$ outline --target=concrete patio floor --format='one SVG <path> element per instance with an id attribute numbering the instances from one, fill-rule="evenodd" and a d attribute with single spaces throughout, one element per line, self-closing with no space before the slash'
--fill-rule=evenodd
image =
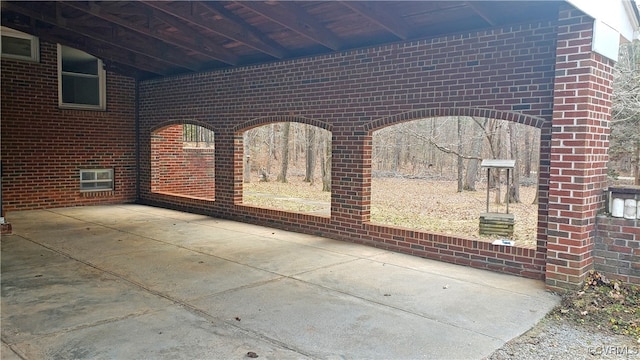
<path id="1" fill-rule="evenodd" d="M 511 339 L 528 330 L 559 302 L 559 297 L 545 291 L 543 282 L 438 262 L 350 243 L 164 209 L 138 205 L 117 205 L 16 212 L 7 214 L 15 233 L 1 238 L 1 295 L 2 359 L 244 359 L 252 351 L 262 359 L 482 359 Z"/>

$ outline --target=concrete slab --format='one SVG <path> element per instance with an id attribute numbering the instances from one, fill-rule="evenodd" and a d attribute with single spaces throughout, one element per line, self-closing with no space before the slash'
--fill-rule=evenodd
<path id="1" fill-rule="evenodd" d="M 34 231 L 42 231 L 45 229 L 50 229 L 56 231 L 81 228 L 87 226 L 87 222 L 82 220 L 73 219 L 63 215 L 57 214 L 51 211 L 43 210 L 36 210 L 32 211 L 15 212 L 12 216 L 11 220 L 20 223 L 20 232 L 23 234 L 28 234 Z"/>
<path id="2" fill-rule="evenodd" d="M 148 246 L 149 240 L 136 235 L 106 227 L 92 225 L 74 229 L 55 230 L 47 231 L 43 230 L 30 232 L 27 236 L 33 241 L 46 246 L 55 248 L 58 252 L 62 253 L 71 254 L 77 259 L 90 262 L 108 256 L 129 253 L 129 252 L 143 250 Z"/>
<path id="3" fill-rule="evenodd" d="M 180 307 L 171 307 L 155 312 L 131 317 L 66 332 L 62 332 L 15 345 L 23 357 L 30 359 L 240 359 L 247 358 L 247 352 L 254 352 L 262 359 L 305 359 L 305 356 L 247 333 L 237 327 L 221 322 L 213 321 Z"/>
<path id="4" fill-rule="evenodd" d="M 376 304 L 362 299 L 291 279 L 282 279 L 257 286 L 251 287 L 196 301 L 194 305 L 208 313 L 222 314 L 227 319 L 240 318 L 239 326 L 250 331 L 256 332 L 286 344 L 293 349 L 316 358 L 365 359 L 432 359 L 445 358 L 456 359 L 467 358 L 473 353 L 477 358 L 486 355 L 501 344 L 501 340 L 390 307 Z"/>
<path id="5" fill-rule="evenodd" d="M 43 264 L 51 266 L 65 264 L 69 262 L 69 258 L 62 256 L 61 254 L 48 249 L 39 244 L 27 240 L 19 236 L 11 235 L 13 236 L 3 236 L 0 243 L 0 251 L 1 259 L 0 263 L 1 275 L 8 276 L 13 273 L 19 271 L 32 269 L 35 264 Z"/>
<path id="6" fill-rule="evenodd" d="M 21 360 L 24 358 L 22 358 L 15 353 L 8 345 L 3 342 L 0 346 L 0 359 L 7 360 Z"/>
<path id="7" fill-rule="evenodd" d="M 319 236 L 296 233 L 275 229 L 264 237 L 277 239 L 326 250 L 361 258 L 367 258 L 388 253 L 388 251 L 382 249 L 346 242 L 325 238 Z"/>
<path id="8" fill-rule="evenodd" d="M 51 209 L 47 211 L 74 219 L 80 219 L 85 222 L 106 225 L 116 224 L 120 222 L 130 223 L 145 222 L 166 219 L 167 217 L 148 212 L 144 213 L 139 211 L 135 211 L 134 208 L 127 206 L 122 207 L 116 206 L 95 206 L 93 211 L 87 213 L 83 211 L 84 207 L 78 207 Z"/>
<path id="9" fill-rule="evenodd" d="M 469 272 L 467 278 L 463 280 L 420 271 L 396 265 L 363 259 L 353 262 L 337 265 L 295 276 L 295 278 L 360 298 L 412 313 L 450 325 L 470 330 L 506 341 L 525 332 L 537 322 L 530 315 L 537 312 L 545 313 L 556 305 L 557 301 L 556 297 L 544 292 L 543 284 L 536 281 L 530 281 L 528 295 L 483 284 L 481 280 L 485 271 Z"/>
<path id="10" fill-rule="evenodd" d="M 287 276 L 357 259 L 352 256 L 284 241 L 257 236 L 243 234 L 233 238 L 218 239 L 215 235 L 208 239 L 191 240 L 183 245 L 191 249 L 245 265 L 261 269 L 278 274 Z"/>
<path id="11" fill-rule="evenodd" d="M 31 267 L 19 269 L 10 265 L 2 270 L 2 338 L 12 342 L 19 342 L 33 337 L 81 327 L 89 326 L 109 320 L 146 312 L 172 304 L 165 299 L 140 290 L 136 287 L 104 272 L 70 259 L 63 263 L 52 261 L 50 257 L 31 257 L 28 260 Z M 2 259 L 3 265 L 18 259 L 9 255 L 12 251 L 3 246 Z M 28 240 L 15 241 L 11 235 L 11 245 L 30 247 Z"/>
<path id="12" fill-rule="evenodd" d="M 138 205 L 120 205 L 19 212 L 6 214 L 14 226 L 14 235 L 1 237 L 2 358 L 48 359 L 53 358 L 95 359 L 132 358 L 177 359 L 212 358 L 244 358 L 249 350 L 266 359 L 299 358 L 480 359 L 540 320 L 560 299 L 544 291 L 542 282 L 457 266 L 328 239 Z"/>
<path id="13" fill-rule="evenodd" d="M 147 289 L 162 293 L 171 298 L 184 301 L 214 294 L 238 287 L 269 280 L 276 278 L 276 274 L 253 268 L 205 254 L 169 245 L 149 243 L 147 250 L 120 255 L 107 257 L 98 260 L 94 263 L 98 268 L 107 269 L 111 272 L 134 283 L 142 285 Z"/>
<path id="14" fill-rule="evenodd" d="M 526 294 L 539 294 L 544 287 L 543 282 L 529 279 L 525 279 L 515 276 L 477 269 L 436 261 L 426 261 L 418 257 L 399 253 L 389 252 L 372 257 L 373 260 L 421 271 L 441 277 L 469 281 L 489 287 L 493 287 Z M 543 291 L 546 295 L 550 294 Z"/>

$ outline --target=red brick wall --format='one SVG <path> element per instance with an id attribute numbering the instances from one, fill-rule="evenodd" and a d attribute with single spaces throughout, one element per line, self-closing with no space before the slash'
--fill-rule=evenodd
<path id="1" fill-rule="evenodd" d="M 91 111 L 59 109 L 57 93 L 57 45 L 41 41 L 40 49 L 41 63 L 35 63 L 5 59 L 1 60 L 1 131 L 2 191 L 3 211 L 95 204 L 131 202 L 136 199 L 135 114 L 135 80 L 107 72 L 107 111 Z M 115 173 L 115 190 L 111 192 L 83 193 L 79 192 L 79 169 L 113 168 Z"/>
<path id="2" fill-rule="evenodd" d="M 214 170 L 214 148 L 185 148 L 183 140 L 183 126 L 179 124 L 165 127 L 155 131 L 151 137 L 152 155 L 151 159 L 152 173 L 151 188 L 155 192 L 193 197 L 210 200 L 214 200 L 215 193 Z"/>
<path id="3" fill-rule="evenodd" d="M 594 262 L 593 251 L 596 234 L 596 214 L 602 207 L 605 182 L 611 98 L 612 62 L 591 52 L 592 19 L 570 8 L 561 11 L 557 22 L 526 24 L 473 33 L 402 43 L 296 60 L 145 81 L 140 84 L 140 195 L 143 202 L 337 238 L 483 268 L 545 279 L 549 288 L 559 289 L 578 285 Z M 540 197 L 537 248 L 496 247 L 468 239 L 370 224 L 371 136 L 376 129 L 404 121 L 440 115 L 488 116 L 536 126 L 541 129 Z M 42 42 L 41 63 L 37 64 L 2 59 L 2 127 L 3 203 L 6 210 L 131 201 L 135 200 L 135 81 L 108 72 L 108 111 L 58 110 L 55 45 Z M 242 132 L 250 127 L 277 121 L 300 121 L 331 130 L 333 139 L 331 218 L 242 206 Z M 151 133 L 166 123 L 199 122 L 216 132 L 215 163 L 215 201 L 152 192 Z M 115 167 L 117 190 L 90 198 L 79 193 L 78 169 Z"/>
<path id="4" fill-rule="evenodd" d="M 493 30 L 383 46 L 328 55 L 220 71 L 145 81 L 140 84 L 140 116 L 142 132 L 147 133 L 164 122 L 191 119 L 209 124 L 216 134 L 216 199 L 214 203 L 151 193 L 151 141 L 143 138 L 141 145 L 141 198 L 146 203 L 196 211 L 218 216 L 337 238 L 473 266 L 540 278 L 544 276 L 546 241 L 546 228 L 539 228 L 539 243 L 536 249 L 499 247 L 467 239 L 369 224 L 371 175 L 371 134 L 378 128 L 427 116 L 456 115 L 491 116 L 542 128 L 540 207 L 540 225 L 546 226 L 550 133 L 553 104 L 553 88 L 556 42 L 555 23 L 536 23 Z M 331 218 L 242 206 L 242 132 L 250 127 L 276 121 L 297 121 L 312 124 L 333 132 Z"/>
<path id="5" fill-rule="evenodd" d="M 612 74 L 613 62 L 591 51 L 593 20 L 576 10 L 561 10 L 558 31 L 557 59 L 551 151 L 551 166 L 549 195 L 548 242 L 546 278 L 547 286 L 553 289 L 567 288 L 580 284 L 593 265 L 592 255 L 594 243 L 596 215 L 604 207 L 603 190 L 607 184 L 608 139 L 613 75 Z"/>
<path id="6" fill-rule="evenodd" d="M 605 215 L 599 215 L 597 218 L 597 235 L 595 239 L 594 260 L 594 265 L 595 269 L 605 274 L 608 278 L 621 280 L 628 283 L 640 284 L 640 219 L 634 219 L 615 218 Z"/>

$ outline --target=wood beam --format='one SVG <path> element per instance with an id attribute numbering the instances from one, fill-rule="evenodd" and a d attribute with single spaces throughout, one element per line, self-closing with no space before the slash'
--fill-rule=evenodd
<path id="1" fill-rule="evenodd" d="M 69 2 L 61 2 L 65 5 L 84 12 L 101 19 L 118 25 L 122 27 L 165 43 L 201 54 L 213 60 L 217 60 L 229 64 L 234 65 L 238 63 L 238 58 L 230 51 L 221 46 L 203 38 L 196 32 L 189 28 L 181 25 L 180 31 L 187 31 L 185 38 L 177 39 L 167 35 L 154 32 L 147 28 L 128 21 L 117 16 L 110 14 L 107 9 L 100 5 L 92 3 L 88 6 L 79 2 L 67 1 Z M 204 45 L 199 47 L 198 43 Z"/>
<path id="2" fill-rule="evenodd" d="M 237 1 L 236 3 L 269 19 L 313 41 L 323 45 L 333 50 L 338 50 L 344 47 L 341 40 L 318 21 L 294 3 L 284 2 L 278 2 L 277 5 L 269 5 L 263 2 L 253 1 Z"/>
<path id="3" fill-rule="evenodd" d="M 239 16 L 228 10 L 219 2 L 213 2 L 206 1 L 199 3 L 202 5 L 224 19 L 240 27 L 240 33 L 247 32 L 262 42 L 275 48 L 278 53 L 276 54 L 269 54 L 277 58 L 285 58 L 289 56 L 289 51 L 277 42 L 268 37 L 268 36 L 258 29 L 249 24 Z"/>
<path id="4" fill-rule="evenodd" d="M 222 19 L 217 20 L 206 19 L 199 15 L 182 9 L 175 8 L 164 2 L 152 1 L 140 1 L 146 5 L 160 11 L 155 13 L 158 18 L 164 21 L 168 17 L 174 17 L 191 24 L 246 45 L 254 49 L 272 56 L 279 59 L 286 56 L 286 49 L 254 29 L 238 21 L 239 17 L 234 21 L 229 17 L 236 16 L 227 10 L 226 15 L 221 15 Z M 222 5 L 213 3 L 203 2 L 202 4 L 208 9 L 213 11 L 219 14 L 225 10 Z M 164 13 L 163 17 L 157 16 Z M 220 7 L 224 10 L 219 10 Z"/>
<path id="5" fill-rule="evenodd" d="M 341 3 L 357 13 L 382 27 L 389 31 L 399 38 L 403 40 L 410 38 L 411 33 L 410 29 L 402 20 L 400 16 L 392 11 L 388 8 L 383 8 L 382 4 L 377 2 L 361 1 L 342 1 Z"/>
<path id="6" fill-rule="evenodd" d="M 105 35 L 97 32 L 89 27 L 82 27 L 73 21 L 69 21 L 61 14 L 58 3 L 55 3 L 56 9 L 55 16 L 51 15 L 45 9 L 39 8 L 37 11 L 27 6 L 31 3 L 27 2 L 21 3 L 2 1 L 2 9 L 11 11 L 31 17 L 33 19 L 52 25 L 98 42 L 103 43 L 121 50 L 122 51 L 131 52 L 151 58 L 158 62 L 167 64 L 170 66 L 196 71 L 199 66 L 197 63 L 183 59 L 174 59 L 172 55 L 163 53 L 161 48 L 159 49 L 134 47 L 130 45 L 114 39 L 113 33 L 109 35 Z"/>
<path id="7" fill-rule="evenodd" d="M 472 2 L 470 1 L 466 1 L 463 3 L 468 6 L 477 14 L 490 25 L 492 26 L 496 26 L 496 23 L 487 13 Z"/>

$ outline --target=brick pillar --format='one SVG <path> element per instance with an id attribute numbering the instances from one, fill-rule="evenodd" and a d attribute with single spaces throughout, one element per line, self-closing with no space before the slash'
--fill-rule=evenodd
<path id="1" fill-rule="evenodd" d="M 243 175 L 243 138 L 242 133 L 234 133 L 230 131 L 220 131 L 215 133 L 215 207 L 223 213 L 232 210 L 235 204 L 241 203 L 242 199 Z"/>
<path id="2" fill-rule="evenodd" d="M 560 10 L 558 32 L 557 53 L 551 143 L 548 232 L 546 274 L 547 287 L 554 290 L 574 288 L 581 284 L 593 264 L 592 252 L 596 233 L 595 223 L 597 213 L 603 206 L 603 190 L 606 186 L 609 124 L 611 107 L 612 79 L 613 62 L 591 51 L 593 19 L 572 8 Z"/>
<path id="3" fill-rule="evenodd" d="M 347 126 L 334 126 L 332 133 L 332 195 L 331 202 L 332 220 L 340 231 L 353 238 L 353 234 L 362 229 L 362 223 L 369 220 L 370 214 L 371 159 L 372 137 L 359 127 Z"/>

